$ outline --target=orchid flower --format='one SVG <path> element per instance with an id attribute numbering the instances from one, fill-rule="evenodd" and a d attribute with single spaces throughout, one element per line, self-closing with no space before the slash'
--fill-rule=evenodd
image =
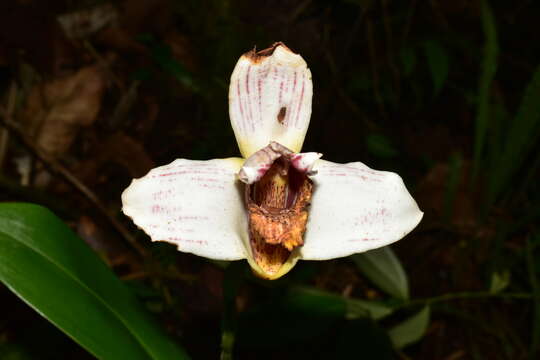
<path id="1" fill-rule="evenodd" d="M 423 215 L 399 176 L 394 173 L 374 170 L 359 162 L 340 164 L 322 160 L 320 153 L 300 153 L 311 115 L 312 84 L 310 71 L 302 57 L 294 53 L 281 42 L 268 49 L 248 52 L 240 58 L 231 76 L 229 92 L 229 115 L 242 158 L 215 159 L 206 161 L 178 159 L 167 165 L 152 169 L 146 176 L 134 180 L 122 194 L 123 212 L 128 216 L 155 241 L 165 241 L 176 245 L 180 251 L 218 260 L 247 260 L 256 275 L 267 279 L 277 279 L 291 270 L 298 260 L 323 260 L 341 257 L 388 245 L 404 237 L 419 223 Z"/>

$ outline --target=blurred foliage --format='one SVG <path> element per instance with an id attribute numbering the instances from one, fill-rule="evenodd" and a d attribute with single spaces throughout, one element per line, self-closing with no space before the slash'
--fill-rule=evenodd
<path id="1" fill-rule="evenodd" d="M 528 0 L 508 2 L 482 0 L 391 2 L 387 0 L 300 1 L 60 0 L 13 0 L 0 2 L 0 187 L 0 201 L 24 201 L 45 205 L 61 218 L 106 262 L 176 342 L 182 345 L 194 359 L 265 358 L 536 359 L 540 352 L 540 231 L 540 194 L 538 183 L 540 168 L 540 45 L 530 39 L 537 26 L 540 3 Z M 133 177 L 143 176 L 151 167 L 179 158 L 206 159 L 239 155 L 228 121 L 227 94 L 230 74 L 239 56 L 254 47 L 262 48 L 281 40 L 304 57 L 312 70 L 314 85 L 313 114 L 304 150 L 322 152 L 326 158 L 341 162 L 361 160 L 374 168 L 399 172 L 426 215 L 420 227 L 390 250 L 383 249 L 340 260 L 300 263 L 288 277 L 269 283 L 254 278 L 244 263 L 216 263 L 178 252 L 171 245 L 151 243 L 119 214 L 120 194 Z M 5 288 L 0 287 L 0 359 L 92 357 L 38 316 Z M 69 25 L 61 28 L 56 18 L 66 14 Z M 56 241 L 80 241 L 74 236 L 57 236 Z"/>

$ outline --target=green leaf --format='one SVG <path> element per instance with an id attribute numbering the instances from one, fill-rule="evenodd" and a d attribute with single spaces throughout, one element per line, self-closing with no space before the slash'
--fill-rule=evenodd
<path id="1" fill-rule="evenodd" d="M 5 360 L 32 360 L 32 358 L 25 348 L 19 345 L 15 344 L 4 344 L 0 343 L 0 359 Z"/>
<path id="2" fill-rule="evenodd" d="M 449 65 L 448 62 L 448 56 L 445 50 L 439 42 L 430 40 L 423 43 L 423 48 L 427 61 L 430 72 L 433 82 L 435 96 L 441 90 L 447 78 Z"/>
<path id="3" fill-rule="evenodd" d="M 185 66 L 175 59 L 174 55 L 169 45 L 157 39 L 153 35 L 146 33 L 137 36 L 137 40 L 147 46 L 154 61 L 163 71 L 171 75 L 184 86 L 194 92 L 198 92 L 199 88 L 195 83 L 192 74 Z M 136 78 L 136 79 L 141 80 L 145 79 L 143 72 L 140 72 Z"/>
<path id="4" fill-rule="evenodd" d="M 341 331 L 337 330 L 341 335 L 337 342 L 336 353 L 330 358 L 339 359 L 365 359 L 388 360 L 395 359 L 393 351 L 392 345 L 386 331 L 375 322 L 373 320 L 365 318 L 347 322 Z"/>
<path id="5" fill-rule="evenodd" d="M 462 170 L 463 164 L 462 157 L 460 153 L 456 153 L 451 156 L 449 163 L 449 171 L 447 179 L 446 188 L 444 196 L 443 209 L 443 218 L 445 222 L 450 223 L 454 210 L 454 204 L 458 193 L 460 181 L 462 176 Z"/>
<path id="6" fill-rule="evenodd" d="M 401 62 L 403 69 L 403 73 L 405 77 L 409 77 L 412 73 L 415 67 L 417 62 L 417 58 L 413 47 L 405 47 L 401 49 L 400 56 Z"/>
<path id="7" fill-rule="evenodd" d="M 228 360 L 233 359 L 233 353 L 237 327 L 237 320 L 236 299 L 238 291 L 244 280 L 245 264 L 238 262 L 234 262 L 225 269 L 225 276 L 222 284 L 223 288 L 223 299 L 222 324 L 221 353 L 220 360 Z"/>
<path id="8" fill-rule="evenodd" d="M 492 274 L 490 288 L 489 292 L 494 294 L 502 292 L 503 290 L 507 288 L 510 283 L 510 272 L 507 270 L 505 270 L 501 272 L 493 272 Z"/>
<path id="9" fill-rule="evenodd" d="M 239 314 L 238 322 L 238 326 L 235 338 L 235 345 L 240 348 L 245 347 L 268 347 L 285 346 L 289 347 L 300 342 L 308 341 L 327 333 L 344 319 L 319 313 L 310 313 L 294 307 L 289 307 L 278 298 L 274 298 L 269 301 L 262 301 L 248 310 Z"/>
<path id="10" fill-rule="evenodd" d="M 379 134 L 370 134 L 366 136 L 366 145 L 369 152 L 374 155 L 381 158 L 392 158 L 398 155 L 398 151 L 394 147 L 391 142 L 389 138 L 383 135 Z"/>
<path id="11" fill-rule="evenodd" d="M 1 203 L 0 208 L 0 281 L 34 309 L 99 359 L 187 359 L 187 355 L 165 335 L 126 286 L 122 283 L 86 244 L 81 240 L 59 219 L 47 209 L 33 204 L 13 203 Z"/>
<path id="12" fill-rule="evenodd" d="M 365 9 L 369 9 L 372 5 L 373 4 L 373 0 L 343 0 L 343 2 L 348 3 L 354 4 L 360 6 Z"/>
<path id="13" fill-rule="evenodd" d="M 407 276 L 400 262 L 390 247 L 386 246 L 378 249 L 373 250 L 360 254 L 352 255 L 352 259 L 363 273 L 367 277 L 377 286 L 382 290 L 399 299 L 405 300 L 409 298 L 409 289 Z"/>
<path id="14" fill-rule="evenodd" d="M 474 180 L 481 170 L 482 157 L 489 123 L 490 113 L 490 93 L 491 85 L 496 73 L 498 64 L 497 62 L 499 51 L 496 24 L 494 16 L 488 1 L 481 0 L 481 12 L 482 26 L 485 38 L 485 43 L 483 51 L 483 56 L 481 74 L 479 82 L 477 111 L 476 116 L 474 154 L 473 178 Z"/>
<path id="15" fill-rule="evenodd" d="M 536 354 L 540 348 L 540 284 L 537 277 L 537 273 L 535 267 L 535 259 L 533 251 L 533 245 L 531 239 L 527 238 L 526 254 L 527 266 L 529 274 L 529 279 L 531 287 L 533 291 L 534 306 L 533 315 L 531 318 L 532 322 L 531 331 L 531 335 L 530 354 Z M 535 239 L 536 241 L 540 240 L 540 235 L 536 234 Z"/>
<path id="16" fill-rule="evenodd" d="M 321 316 L 341 318 L 345 317 L 347 306 L 345 300 L 342 296 L 323 291 L 315 288 L 302 286 L 298 286 L 290 289 L 290 290 L 286 295 L 281 298 L 281 302 L 285 308 L 294 310 L 295 312 Z"/>
<path id="17" fill-rule="evenodd" d="M 411 344 L 420 340 L 425 333 L 429 324 L 430 314 L 430 306 L 425 306 L 421 311 L 389 330 L 388 334 L 395 348 L 399 349 Z"/>
<path id="18" fill-rule="evenodd" d="M 387 305 L 380 302 L 346 298 L 345 300 L 347 307 L 346 319 L 357 319 L 361 317 L 369 317 L 375 320 L 379 320 L 393 313 L 394 309 Z"/>
<path id="19" fill-rule="evenodd" d="M 301 286 L 297 286 L 292 288 L 286 296 L 281 299 L 285 306 L 299 312 L 302 312 L 324 316 L 343 317 L 348 319 L 369 318 L 376 320 L 381 319 L 389 315 L 393 312 L 393 308 L 383 303 L 375 301 L 370 301 L 344 297 L 314 288 Z"/>
<path id="20" fill-rule="evenodd" d="M 517 113 L 509 128 L 504 136 L 505 140 L 501 154 L 497 160 L 496 167 L 492 170 L 492 174 L 490 177 L 488 206 L 491 206 L 506 189 L 512 189 L 516 186 L 511 186 L 516 174 L 527 162 L 531 154 L 533 154 L 537 145 L 540 134 L 540 102 L 538 101 L 540 94 L 540 66 L 537 66 L 533 75 L 525 90 Z"/>

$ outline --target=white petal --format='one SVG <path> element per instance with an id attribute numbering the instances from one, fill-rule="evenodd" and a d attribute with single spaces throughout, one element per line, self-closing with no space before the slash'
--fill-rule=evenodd
<path id="1" fill-rule="evenodd" d="M 423 215 L 416 203 L 407 190 L 401 178 L 395 173 L 373 170 L 360 162 L 340 164 L 319 160 L 313 169 L 319 171 L 312 179 L 315 185 L 305 237 L 305 244 L 300 250 L 302 258 L 308 260 L 322 260 L 346 256 L 384 246 L 403 238 L 419 223 Z"/>
<path id="2" fill-rule="evenodd" d="M 322 153 L 310 152 L 308 153 L 299 153 L 293 156 L 291 160 L 292 165 L 298 170 L 309 175 L 313 175 L 317 172 L 313 168 L 317 161 L 322 157 Z"/>
<path id="3" fill-rule="evenodd" d="M 243 200 L 243 191 L 236 180 L 236 175 L 244 159 L 230 158 L 205 161 L 198 161 L 179 159 L 167 165 L 156 168 L 140 179 L 135 179 L 122 195 L 123 211 L 129 217 L 155 241 L 165 241 L 178 245 L 178 250 L 213 259 L 234 260 L 246 258 L 242 237 L 247 237 L 247 224 Z"/>
<path id="4" fill-rule="evenodd" d="M 281 43 L 276 43 L 273 47 L 259 52 L 251 51 L 243 55 L 239 60 L 232 74 L 229 91 L 229 113 L 233 129 L 242 155 L 247 158 L 258 150 L 268 145 L 270 141 L 276 141 L 295 152 L 300 152 L 309 123 L 311 112 L 312 86 L 311 74 L 305 62 L 300 55 L 294 53 Z"/>

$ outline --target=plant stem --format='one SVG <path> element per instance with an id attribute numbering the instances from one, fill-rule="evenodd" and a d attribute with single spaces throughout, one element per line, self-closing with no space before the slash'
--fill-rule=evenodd
<path id="1" fill-rule="evenodd" d="M 401 304 L 396 307 L 399 308 L 404 308 L 413 306 L 426 304 L 427 305 L 440 302 L 450 301 L 462 299 L 480 299 L 485 298 L 514 299 L 531 300 L 533 297 L 533 295 L 529 293 L 493 293 L 486 291 L 484 292 L 460 292 L 444 294 L 442 295 L 429 298 L 417 299 L 412 300 Z"/>

